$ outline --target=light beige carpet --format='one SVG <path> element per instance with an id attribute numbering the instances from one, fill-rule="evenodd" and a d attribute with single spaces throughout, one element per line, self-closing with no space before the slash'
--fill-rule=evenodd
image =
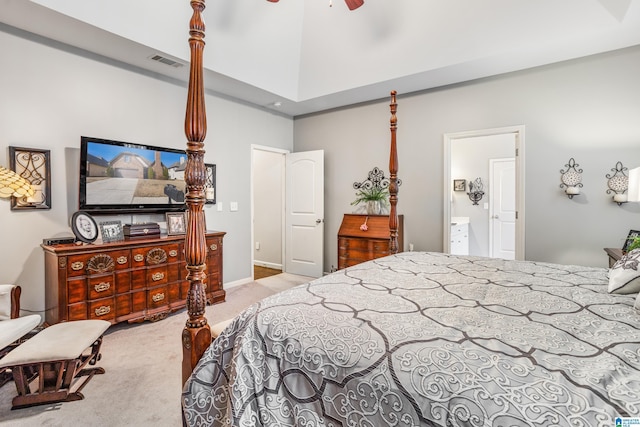
<path id="1" fill-rule="evenodd" d="M 95 376 L 82 391 L 86 399 L 80 401 L 11 410 L 11 400 L 16 394 L 15 384 L 11 382 L 0 388 L 0 426 L 94 426 L 181 426 L 180 396 L 181 392 L 181 362 L 182 358 L 181 333 L 187 318 L 186 311 L 182 310 L 156 323 L 147 322 L 133 325 L 121 324 L 110 327 L 104 337 L 102 348 L 102 360 L 97 364 L 106 370 L 105 374 Z M 312 278 L 284 273 L 227 289 L 226 302 L 207 307 L 207 318 L 211 324 L 234 317 L 243 309 L 266 297 L 310 280 Z"/>

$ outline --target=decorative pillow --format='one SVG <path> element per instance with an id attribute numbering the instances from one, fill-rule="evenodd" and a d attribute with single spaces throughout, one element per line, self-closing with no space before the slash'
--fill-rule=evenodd
<path id="1" fill-rule="evenodd" d="M 623 294 L 628 294 L 640 292 L 640 248 L 631 251 L 617 261 L 610 270 L 609 275 L 609 281 L 608 290 L 610 293 Z"/>

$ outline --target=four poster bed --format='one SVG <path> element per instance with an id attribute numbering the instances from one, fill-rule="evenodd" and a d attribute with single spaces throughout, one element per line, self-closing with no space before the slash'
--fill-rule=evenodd
<path id="1" fill-rule="evenodd" d="M 397 212 L 396 93 L 391 93 L 390 216 L 390 251 L 392 255 L 344 269 L 260 301 L 238 315 L 213 343 L 204 314 L 205 300 L 202 283 L 206 253 L 203 222 L 204 185 L 203 142 L 206 131 L 202 79 L 203 24 L 201 16 L 205 1 L 192 0 L 191 39 L 192 59 L 186 122 L 188 161 L 186 175 L 188 187 L 186 202 L 190 213 L 185 248 L 190 289 L 187 321 L 183 333 L 183 415 L 187 425 L 282 426 L 397 425 L 543 425 L 610 426 L 615 417 L 640 417 L 640 314 L 634 310 L 635 295 L 609 293 L 608 269 L 419 252 L 397 253 Z"/>

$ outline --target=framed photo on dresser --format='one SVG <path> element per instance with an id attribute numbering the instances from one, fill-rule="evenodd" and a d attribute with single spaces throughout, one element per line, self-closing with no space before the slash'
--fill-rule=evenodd
<path id="1" fill-rule="evenodd" d="M 115 242 L 124 240 L 124 232 L 123 227 L 121 221 L 108 221 L 100 223 L 100 229 L 103 243 Z"/>
<path id="2" fill-rule="evenodd" d="M 186 212 L 170 212 L 166 213 L 167 235 L 178 235 L 186 233 Z"/>
<path id="3" fill-rule="evenodd" d="M 71 227 L 74 234 L 78 240 L 87 243 L 92 243 L 98 238 L 98 227 L 93 217 L 84 211 L 78 211 L 73 214 L 71 221 Z"/>

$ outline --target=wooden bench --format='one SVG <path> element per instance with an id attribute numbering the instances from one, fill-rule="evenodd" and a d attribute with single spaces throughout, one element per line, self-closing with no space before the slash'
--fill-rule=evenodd
<path id="1" fill-rule="evenodd" d="M 82 320 L 55 324 L 43 330 L 6 355 L 0 362 L 0 367 L 11 368 L 18 395 L 12 400 L 12 409 L 51 403 L 80 400 L 84 398 L 80 391 L 95 374 L 103 374 L 105 369 L 96 367 L 84 369 L 87 364 L 94 365 L 100 358 L 100 351 L 102 336 L 109 326 L 111 322 L 100 320 Z M 29 384 L 37 378 L 37 388 Z"/>

